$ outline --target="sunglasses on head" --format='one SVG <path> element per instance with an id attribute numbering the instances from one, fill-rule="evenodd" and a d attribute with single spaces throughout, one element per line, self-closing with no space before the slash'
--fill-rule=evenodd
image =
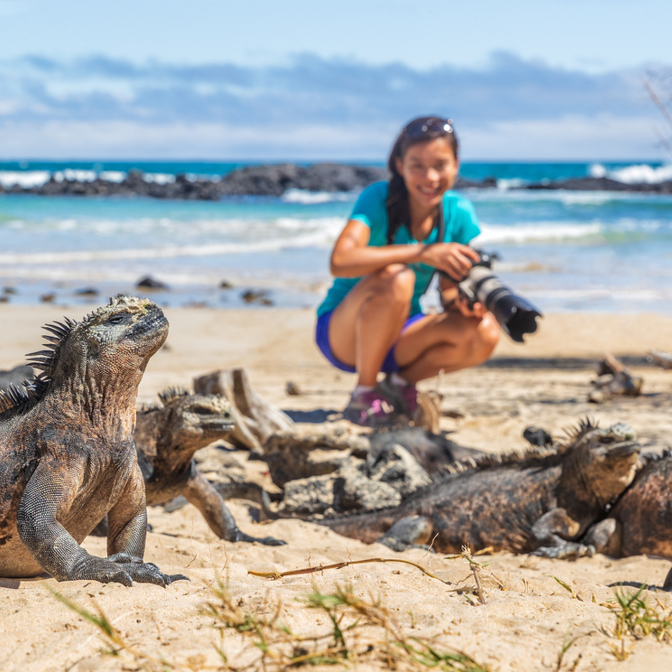
<path id="1" fill-rule="evenodd" d="M 452 120 L 435 117 L 423 117 L 412 121 L 404 128 L 404 134 L 410 138 L 416 138 L 421 137 L 427 134 L 441 134 L 445 135 L 454 133 Z"/>

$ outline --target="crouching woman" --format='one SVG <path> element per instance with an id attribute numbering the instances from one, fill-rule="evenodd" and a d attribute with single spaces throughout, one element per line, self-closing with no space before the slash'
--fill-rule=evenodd
<path id="1" fill-rule="evenodd" d="M 437 117 L 421 117 L 405 125 L 395 142 L 388 161 L 391 180 L 370 185 L 359 196 L 348 222 L 335 243 L 330 264 L 335 281 L 318 310 L 316 337 L 318 346 L 330 362 L 339 369 L 358 373 L 357 383 L 343 417 L 362 426 L 386 426 L 413 417 L 418 406 L 416 383 L 444 371 L 450 372 L 480 364 L 489 358 L 499 338 L 499 328 L 494 316 L 478 303 L 471 307 L 459 297 L 456 284 L 447 278 L 461 280 L 479 256 L 468 244 L 480 231 L 473 207 L 469 201 L 451 190 L 459 170 L 458 143 L 451 121 Z M 437 270 L 442 272 L 439 285 L 444 312 L 424 316 L 419 301 Z M 379 372 L 388 374 L 379 382 Z M 437 240 L 441 228 L 444 236 Z"/>

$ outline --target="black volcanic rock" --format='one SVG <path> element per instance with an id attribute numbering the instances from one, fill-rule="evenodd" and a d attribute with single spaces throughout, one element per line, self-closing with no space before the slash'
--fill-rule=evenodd
<path id="1" fill-rule="evenodd" d="M 291 188 L 311 191 L 342 192 L 363 188 L 374 182 L 387 179 L 387 170 L 382 168 L 330 163 L 322 163 L 305 167 L 292 164 L 286 164 L 251 166 L 236 170 L 224 176 L 219 184 L 220 192 L 225 195 L 257 195 L 280 196 Z"/>
<path id="2" fill-rule="evenodd" d="M 169 288 L 166 284 L 149 276 L 145 276 L 136 284 L 136 288 L 140 289 L 163 290 L 168 290 Z"/>
<path id="3" fill-rule="evenodd" d="M 556 190 L 597 191 L 638 192 L 649 193 L 660 193 L 667 194 L 672 193 L 672 181 L 668 181 L 656 183 L 625 183 L 605 177 L 585 177 L 554 181 L 546 181 L 526 185 L 516 188 L 531 190 Z"/>
<path id="4" fill-rule="evenodd" d="M 485 177 L 483 181 L 468 180 L 458 176 L 453 188 L 457 190 L 468 188 L 497 188 L 497 179 L 494 177 Z"/>

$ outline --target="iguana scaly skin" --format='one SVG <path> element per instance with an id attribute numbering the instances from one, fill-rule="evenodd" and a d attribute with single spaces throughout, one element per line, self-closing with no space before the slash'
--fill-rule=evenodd
<path id="1" fill-rule="evenodd" d="M 196 451 L 219 439 L 228 438 L 234 427 L 234 421 L 229 402 L 223 397 L 215 395 L 193 395 L 181 390 L 169 389 L 159 395 L 162 405 L 146 408 L 138 413 L 135 435 L 139 463 L 145 480 L 147 505 L 161 505 L 180 495 L 197 507 L 214 533 L 220 538 L 234 542 L 259 542 L 266 545 L 281 545 L 286 542 L 270 537 L 256 538 L 243 533 L 237 526 L 220 493 L 197 469 L 193 458 Z M 228 490 L 246 492 L 261 489 L 253 484 L 234 484 L 239 486 Z"/>
<path id="2" fill-rule="evenodd" d="M 475 551 L 490 547 L 517 553 L 529 552 L 541 547 L 565 547 L 578 556 L 589 550 L 575 542 L 606 508 L 633 480 L 637 467 L 639 447 L 630 428 L 621 424 L 602 430 L 589 423 L 583 423 L 566 444 L 557 450 L 537 449 L 518 455 L 493 456 L 448 470 L 430 485 L 417 491 L 400 506 L 368 513 L 316 521 L 343 535 L 369 543 L 379 541 L 396 550 L 430 543 L 437 552 L 459 553 L 465 544 Z"/>
<path id="3" fill-rule="evenodd" d="M 644 554 L 672 559 L 672 454 L 668 451 L 661 456 L 646 455 L 642 457 L 644 464 L 632 483 L 609 512 L 608 517 L 595 524 L 588 532 L 582 541 L 586 545 L 592 546 L 599 552 L 616 558 Z M 672 590 L 672 569 L 663 584 L 665 589 Z M 547 549 L 544 555 L 551 557 L 563 557 L 552 549 Z"/>
<path id="4" fill-rule="evenodd" d="M 29 355 L 31 365 L 43 372 L 25 388 L 13 387 L 0 394 L 0 577 L 32 577 L 46 572 L 59 580 L 88 579 L 132 585 L 133 580 L 165 585 L 182 576 L 166 576 L 153 564 L 143 562 L 146 531 L 145 485 L 137 461 L 133 436 L 137 389 L 150 357 L 157 352 L 167 337 L 168 323 L 161 310 L 148 300 L 119 295 L 78 323 L 65 317 L 65 322 L 45 326 L 48 349 Z M 107 558 L 92 556 L 79 545 L 106 513 L 108 518 Z"/>

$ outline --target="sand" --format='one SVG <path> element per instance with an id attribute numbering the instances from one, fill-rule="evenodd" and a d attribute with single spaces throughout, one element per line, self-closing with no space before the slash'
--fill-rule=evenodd
<path id="1" fill-rule="evenodd" d="M 612 651 L 614 617 L 605 606 L 620 582 L 630 591 L 646 582 L 649 602 L 672 611 L 672 594 L 657 592 L 670 568 L 670 560 L 635 557 L 617 560 L 598 555 L 571 563 L 502 553 L 483 557 L 486 604 L 480 605 L 471 591 L 474 581 L 465 559 L 450 560 L 415 549 L 398 555 L 379 545 L 367 546 L 306 522 L 283 520 L 262 527 L 252 522 L 251 509 L 241 501 L 229 505 L 242 529 L 258 536 L 272 535 L 289 542 L 282 547 L 227 543 L 216 538 L 191 505 L 170 514 L 159 508 L 151 508 L 146 558 L 168 573 L 185 572 L 192 580 L 167 587 L 106 585 L 88 581 L 58 583 L 54 580 L 0 581 L 0 670 L 138 670 L 139 659 L 126 652 L 114 658 L 100 652 L 106 647 L 95 628 L 55 599 L 48 588 L 91 610 L 96 603 L 137 652 L 166 659 L 180 669 L 195 669 L 218 662 L 212 645 L 221 641 L 211 618 L 198 613 L 204 603 L 213 598 L 212 587 L 218 577 L 228 582 L 234 602 L 254 613 L 267 613 L 280 600 L 282 620 L 303 634 L 328 631 L 327 619 L 296 601 L 316 588 L 326 593 L 349 583 L 360 598 L 379 598 L 408 636 L 436 637 L 436 647 L 463 651 L 494 671 L 556 669 L 563 643 L 579 637 L 566 653 L 561 669 L 595 670 L 669 670 L 671 646 L 651 639 L 627 640 L 628 661 L 618 662 Z M 654 315 L 546 315 L 540 331 L 524 347 L 503 339 L 488 365 L 425 382 L 422 386 L 444 394 L 442 428 L 461 444 L 493 452 L 523 447 L 522 430 L 533 423 L 557 434 L 589 415 L 604 425 L 621 420 L 634 426 L 645 446 L 657 450 L 669 445 L 672 434 L 672 373 L 648 366 L 644 356 L 649 349 L 672 350 L 672 319 Z M 313 313 L 306 310 L 231 310 L 165 309 L 172 328 L 166 346 L 151 360 L 140 388 L 139 401 L 151 401 L 166 385 L 190 386 L 193 377 L 220 368 L 245 366 L 255 389 L 274 405 L 296 411 L 339 410 L 345 405 L 354 378 L 328 366 L 312 343 Z M 40 325 L 64 315 L 81 318 L 82 309 L 0 305 L 0 370 L 23 362 L 25 353 L 40 349 Z M 625 358 L 632 370 L 645 378 L 644 393 L 640 398 L 618 398 L 598 406 L 586 403 L 595 361 L 607 350 Z M 421 564 L 445 582 L 426 576 L 410 565 L 373 563 L 270 581 L 247 575 L 248 570 L 281 571 L 373 557 L 405 559 Z M 239 635 L 228 633 L 223 644 L 234 667 L 253 661 L 259 650 L 245 645 Z M 84 543 L 90 552 L 104 555 L 105 540 L 90 538 Z M 364 660 L 351 664 L 357 669 L 382 669 L 385 665 Z M 294 381 L 304 394 L 287 397 L 286 382 Z M 364 633 L 372 642 L 381 634 L 368 627 Z"/>

